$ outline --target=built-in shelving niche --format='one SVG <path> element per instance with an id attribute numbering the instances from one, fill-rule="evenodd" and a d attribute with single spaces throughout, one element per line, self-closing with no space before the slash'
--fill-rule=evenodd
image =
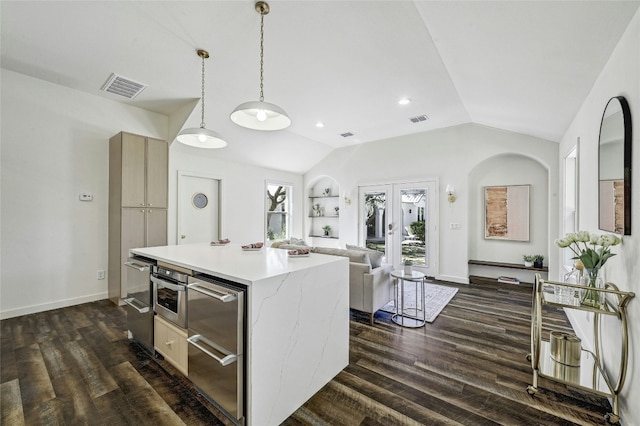
<path id="1" fill-rule="evenodd" d="M 337 247 L 337 240 L 339 240 L 340 208 L 341 208 L 340 197 L 340 188 L 336 181 L 330 177 L 326 176 L 320 178 L 314 182 L 307 188 L 306 235 L 311 245 L 318 246 L 326 246 Z M 328 236 L 322 227 L 329 226 Z"/>

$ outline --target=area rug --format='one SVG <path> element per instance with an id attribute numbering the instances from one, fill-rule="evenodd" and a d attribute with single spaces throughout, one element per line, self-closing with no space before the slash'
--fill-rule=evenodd
<path id="1" fill-rule="evenodd" d="M 427 283 L 425 285 L 425 315 L 426 321 L 430 323 L 434 321 L 439 314 L 454 297 L 458 290 L 457 288 Z M 404 291 L 406 299 L 404 306 L 405 310 L 409 308 L 416 308 L 416 299 L 415 295 L 417 287 L 418 295 L 421 291 L 420 287 L 408 282 L 404 286 Z M 396 308 L 393 300 L 380 309 L 386 312 L 396 313 Z M 401 294 L 399 296 L 398 305 L 402 306 Z"/>

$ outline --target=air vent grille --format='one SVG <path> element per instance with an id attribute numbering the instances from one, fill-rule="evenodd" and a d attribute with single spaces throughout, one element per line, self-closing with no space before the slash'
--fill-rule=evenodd
<path id="1" fill-rule="evenodd" d="M 148 85 L 134 81 L 128 78 L 118 75 L 112 73 L 108 80 L 103 86 L 101 90 L 125 97 L 129 99 L 133 99 L 145 89 Z"/>
<path id="2" fill-rule="evenodd" d="M 354 134 L 350 132 L 344 132 L 346 133 L 342 133 L 339 135 L 346 138 L 349 137 L 354 136 Z"/>
<path id="3" fill-rule="evenodd" d="M 428 116 L 426 115 L 419 115 L 421 116 L 412 117 L 409 119 L 412 123 L 416 123 L 423 122 L 428 120 Z"/>

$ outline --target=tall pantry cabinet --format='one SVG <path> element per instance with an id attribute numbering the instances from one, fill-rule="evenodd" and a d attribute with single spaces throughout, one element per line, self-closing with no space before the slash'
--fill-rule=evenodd
<path id="1" fill-rule="evenodd" d="M 125 263 L 131 248 L 167 245 L 168 170 L 168 145 L 166 141 L 128 133 L 120 132 L 111 138 L 109 144 L 109 207 L 108 292 L 109 297 L 115 304 L 120 304 L 127 292 Z"/>

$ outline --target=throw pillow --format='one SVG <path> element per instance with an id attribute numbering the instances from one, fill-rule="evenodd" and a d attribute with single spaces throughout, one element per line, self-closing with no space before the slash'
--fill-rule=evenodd
<path id="1" fill-rule="evenodd" d="M 285 244 L 289 244 L 289 240 L 281 240 L 279 241 L 275 241 L 271 244 L 271 248 L 278 248 L 282 245 Z"/>
<path id="2" fill-rule="evenodd" d="M 369 256 L 372 268 L 376 268 L 381 266 L 382 257 L 385 254 L 379 251 L 366 248 L 348 244 L 346 246 L 347 249 L 354 250 L 362 251 L 366 252 Z"/>
<path id="3" fill-rule="evenodd" d="M 291 237 L 290 244 L 300 246 L 308 246 L 304 240 L 293 237 Z"/>

